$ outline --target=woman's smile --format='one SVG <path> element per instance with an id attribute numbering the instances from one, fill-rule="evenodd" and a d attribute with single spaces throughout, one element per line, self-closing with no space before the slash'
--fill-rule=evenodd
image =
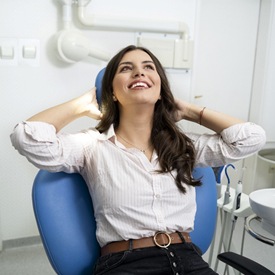
<path id="1" fill-rule="evenodd" d="M 148 83 L 144 81 L 143 81 L 138 80 L 133 82 L 127 87 L 130 89 L 146 89 L 151 87 L 152 86 Z"/>
<path id="2" fill-rule="evenodd" d="M 113 80 L 113 93 L 120 106 L 124 107 L 123 106 L 135 104 L 149 104 L 154 105 L 160 97 L 161 83 L 160 77 L 158 73 L 155 65 L 153 61 L 149 55 L 145 52 L 140 50 L 136 50 L 126 53 L 122 59 L 117 69 L 117 71 Z"/>

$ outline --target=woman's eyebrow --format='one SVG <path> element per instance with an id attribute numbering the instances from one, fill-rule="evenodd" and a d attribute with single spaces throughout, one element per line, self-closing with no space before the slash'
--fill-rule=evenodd
<path id="1" fill-rule="evenodd" d="M 122 61 L 119 65 L 119 66 L 124 65 L 133 65 L 133 62 L 127 61 L 123 62 Z M 143 64 L 151 63 L 154 64 L 154 62 L 150 60 L 149 60 L 142 61 L 142 65 Z"/>
<path id="2" fill-rule="evenodd" d="M 123 65 L 133 65 L 133 63 L 128 61 L 124 61 L 126 62 L 122 62 L 118 65 L 120 66 Z"/>
<path id="3" fill-rule="evenodd" d="M 151 60 L 147 60 L 149 61 L 145 61 L 141 62 L 144 64 L 145 63 L 150 63 L 154 64 L 155 63 Z"/>

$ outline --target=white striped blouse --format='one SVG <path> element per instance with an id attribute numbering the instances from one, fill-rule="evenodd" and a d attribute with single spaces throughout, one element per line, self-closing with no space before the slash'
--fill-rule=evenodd
<path id="1" fill-rule="evenodd" d="M 168 232 L 183 231 L 189 232 L 193 229 L 195 212 L 196 212 L 195 191 L 193 187 L 185 185 L 187 193 L 183 194 L 179 191 L 171 174 L 163 174 L 155 172 L 160 169 L 157 153 L 155 151 L 150 162 L 140 150 L 133 148 L 125 148 L 116 138 L 113 126 L 105 133 L 100 134 L 96 129 L 90 129 L 76 134 L 56 133 L 54 126 L 41 122 L 22 122 L 17 125 L 11 135 L 11 140 L 14 147 L 32 163 L 38 168 L 48 170 L 52 172 L 62 171 L 70 173 L 77 172 L 83 176 L 87 184 L 93 200 L 95 216 L 97 224 L 97 238 L 101 246 L 113 241 L 135 239 L 154 235 L 156 231 L 164 231 Z M 223 130 L 221 134 L 206 134 L 202 135 L 194 134 L 187 134 L 194 142 L 197 155 L 196 166 L 219 166 L 239 160 L 257 152 L 265 144 L 265 132 L 260 126 L 249 122 L 235 125 Z"/>

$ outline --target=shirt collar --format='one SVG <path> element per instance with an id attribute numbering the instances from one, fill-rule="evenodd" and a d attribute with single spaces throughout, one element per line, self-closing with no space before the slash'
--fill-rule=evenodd
<path id="1" fill-rule="evenodd" d="M 123 148 L 124 150 L 125 148 L 125 146 L 119 142 L 118 142 L 114 128 L 114 126 L 112 123 L 111 125 L 107 131 L 103 133 L 101 133 L 99 139 L 104 140 L 109 140 L 115 144 L 119 147 Z"/>
<path id="2" fill-rule="evenodd" d="M 103 137 L 104 135 L 106 140 L 109 139 L 111 140 L 116 138 L 115 129 L 114 131 L 114 126 L 112 123 L 111 125 L 107 131 L 103 133 L 102 132 Z"/>
<path id="3" fill-rule="evenodd" d="M 111 125 L 107 131 L 101 134 L 99 139 L 104 140 L 109 140 L 115 144 L 117 146 L 123 149 L 126 149 L 124 145 L 122 143 L 118 142 L 117 138 L 115 133 L 114 126 L 112 123 Z M 153 152 L 152 158 L 152 162 L 155 162 L 158 158 L 158 157 L 155 150 Z"/>

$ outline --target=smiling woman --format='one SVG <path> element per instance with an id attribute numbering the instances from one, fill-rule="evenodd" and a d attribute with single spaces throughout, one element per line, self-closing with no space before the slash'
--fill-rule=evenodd
<path id="1" fill-rule="evenodd" d="M 18 124 L 11 136 L 12 143 L 16 149 L 37 167 L 53 172 L 62 171 L 69 173 L 80 173 L 86 181 L 95 207 L 94 212 L 97 223 L 96 237 L 101 247 L 101 256 L 97 262 L 94 274 L 134 274 L 152 275 L 183 274 L 215 274 L 203 260 L 199 249 L 192 242 L 188 233 L 193 230 L 196 208 L 194 187 L 200 185 L 200 181 L 192 178 L 192 171 L 195 166 L 221 166 L 241 159 L 258 151 L 265 144 L 265 133 L 260 126 L 174 98 L 164 70 L 157 58 L 147 49 L 134 46 L 128 46 L 115 55 L 107 65 L 102 82 L 102 95 L 101 110 L 99 110 L 94 88 L 83 95 L 39 113 L 27 120 Z M 60 133 L 61 129 L 74 120 L 84 116 L 100 120 L 96 128 L 73 134 Z M 184 119 L 200 124 L 216 132 L 212 135 L 201 135 L 193 133 L 185 133 L 177 127 L 177 122 Z"/>
<path id="2" fill-rule="evenodd" d="M 126 112 L 126 106 L 130 107 L 128 115 L 136 115 L 136 111 L 141 112 L 140 103 L 144 104 L 147 103 L 152 106 L 150 109 L 148 105 L 146 105 L 146 110 L 152 113 L 156 102 L 160 97 L 160 78 L 155 66 L 151 58 L 146 52 L 136 49 L 138 50 L 127 52 L 122 59 L 117 69 L 117 71 L 113 80 L 113 94 L 118 100 L 119 106 L 123 104 L 123 108 Z M 139 110 L 135 109 L 138 108 Z"/>

